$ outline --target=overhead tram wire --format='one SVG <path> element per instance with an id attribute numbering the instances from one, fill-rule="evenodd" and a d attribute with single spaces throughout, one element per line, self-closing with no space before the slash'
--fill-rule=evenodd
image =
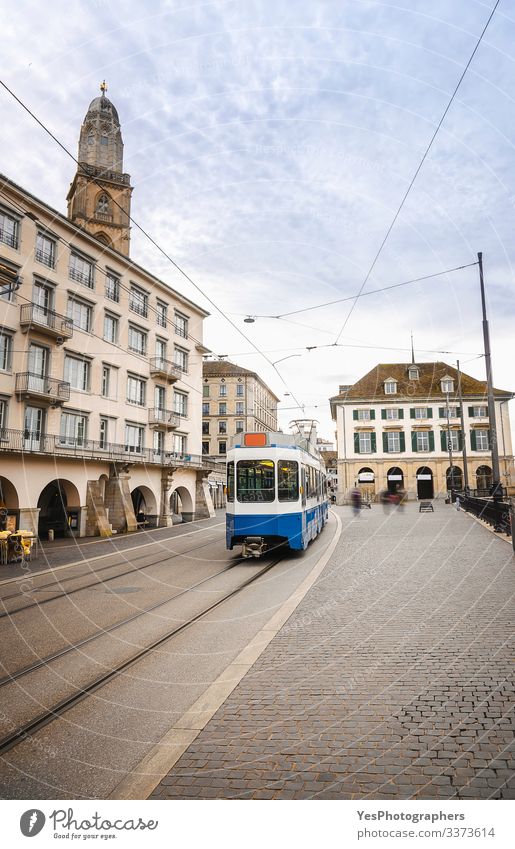
<path id="1" fill-rule="evenodd" d="M 274 315 L 254 315 L 253 318 L 263 318 L 285 320 L 290 316 L 319 309 L 348 301 L 356 301 L 360 298 L 390 290 L 441 276 L 457 271 L 478 265 L 477 259 L 476 261 L 427 275 L 390 285 L 366 292 L 362 292 L 362 286 L 357 294 L 352 295 L 319 304 L 280 314 Z M 319 332 L 326 332 L 320 328 Z"/>
<path id="2" fill-rule="evenodd" d="M 428 155 L 441 127 L 477 51 L 488 27 L 499 4 L 500 0 L 496 0 L 495 4 L 491 12 L 450 98 L 416 170 L 405 192 L 383 239 L 377 251 L 365 277 L 359 291 L 360 296 L 367 283 L 389 237 Z M 335 340 L 338 343 L 357 304 L 357 298 L 351 306 L 342 326 Z"/>
<path id="3" fill-rule="evenodd" d="M 273 367 L 283 384 L 290 393 L 292 398 L 298 403 L 301 410 L 302 406 L 282 376 L 278 368 L 246 334 L 229 317 L 216 303 L 165 250 L 155 240 L 113 197 L 112 203 L 121 210 L 128 219 L 142 234 L 170 263 L 208 302 L 233 328 L 261 356 Z M 103 187 L 99 180 L 82 171 L 79 161 L 55 135 L 9 87 L 1 78 L 0 84 L 5 90 L 62 150 L 77 166 L 81 173 L 88 177 L 94 183 L 102 189 Z"/>

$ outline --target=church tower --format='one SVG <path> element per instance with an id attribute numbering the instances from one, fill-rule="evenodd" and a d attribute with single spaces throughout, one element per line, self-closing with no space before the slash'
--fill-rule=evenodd
<path id="1" fill-rule="evenodd" d="M 79 165 L 67 196 L 69 219 L 93 235 L 101 242 L 128 256 L 130 241 L 130 208 L 132 189 L 129 175 L 123 173 L 123 143 L 117 110 L 106 96 L 107 87 L 104 81 L 100 87 L 101 95 L 91 102 L 80 131 L 78 157 Z"/>

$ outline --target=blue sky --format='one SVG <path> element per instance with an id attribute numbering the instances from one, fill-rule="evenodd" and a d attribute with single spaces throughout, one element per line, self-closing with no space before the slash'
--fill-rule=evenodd
<path id="1" fill-rule="evenodd" d="M 333 342 L 348 313 L 349 303 L 304 313 L 289 322 L 265 319 L 244 325 L 243 316 L 284 313 L 357 292 L 489 14 L 494 0 L 367 2 L 363 0 L 239 0 L 232 2 L 58 2 L 47 8 L 21 0 L 3 23 L 3 78 L 75 155 L 81 121 L 103 77 L 121 117 L 126 167 L 134 185 L 132 214 L 271 360 L 301 353 L 277 365 L 286 382 L 217 314 L 206 322 L 206 344 L 215 351 L 258 371 L 283 400 L 282 426 L 296 415 L 288 389 L 306 406 L 306 414 L 320 419 L 322 436 L 333 435 L 327 400 L 341 384 L 355 381 L 377 362 L 406 362 L 409 346 L 412 329 L 419 360 L 443 359 L 454 364 L 457 355 L 431 355 L 430 350 L 458 351 L 465 371 L 483 379 L 482 339 L 476 267 L 359 301 L 340 341 L 379 348 L 305 348 Z M 515 8 L 508 0 L 502 1 L 365 291 L 475 261 L 478 249 L 483 252 L 489 301 L 495 385 L 515 390 L 513 367 L 515 188 L 513 125 L 515 81 Z M 74 165 L 5 93 L 1 93 L 0 167 L 4 173 L 63 212 Z M 138 232 L 133 232 L 132 257 L 188 296 L 205 304 L 202 298 Z"/>

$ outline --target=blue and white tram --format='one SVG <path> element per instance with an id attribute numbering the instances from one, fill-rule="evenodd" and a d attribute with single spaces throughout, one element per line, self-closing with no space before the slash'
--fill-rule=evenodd
<path id="1" fill-rule="evenodd" d="M 242 545 L 242 557 L 259 556 L 265 551 L 279 544 L 287 543 L 292 550 L 305 550 L 310 542 L 320 533 L 327 521 L 328 509 L 325 468 L 319 453 L 312 443 L 296 434 L 270 433 L 245 433 L 237 436 L 227 455 L 227 489 L 226 544 L 231 551 L 235 545 Z"/>

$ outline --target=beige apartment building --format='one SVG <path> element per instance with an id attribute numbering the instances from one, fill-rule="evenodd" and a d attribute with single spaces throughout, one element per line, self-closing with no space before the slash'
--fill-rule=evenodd
<path id="1" fill-rule="evenodd" d="M 203 322 L 208 313 L 129 259 L 130 176 L 123 174 L 123 150 L 118 115 L 104 93 L 90 104 L 81 132 L 78 172 L 69 191 L 69 219 L 3 176 L 0 184 L 0 521 L 9 528 L 25 528 L 44 534 L 102 535 L 156 525 L 170 525 L 176 512 L 186 521 L 213 513 L 206 480 L 210 465 L 202 455 L 201 423 Z"/>
<path id="2" fill-rule="evenodd" d="M 492 483 L 491 450 L 486 383 L 461 372 L 461 382 L 457 369 L 442 362 L 412 363 L 405 364 L 379 364 L 354 384 L 340 386 L 340 392 L 330 400 L 332 415 L 337 424 L 338 503 L 344 503 L 351 488 L 357 485 L 365 496 L 373 500 L 384 490 L 405 490 L 410 498 L 431 498 L 446 494 L 451 487 L 451 468 L 453 488 L 460 489 L 465 485 L 465 468 L 467 469 L 469 489 L 481 495 L 488 493 Z M 494 389 L 496 424 L 502 486 L 511 493 L 515 482 L 508 401 L 514 397 L 512 392 Z"/>
<path id="3" fill-rule="evenodd" d="M 256 373 L 223 359 L 219 360 L 205 360 L 203 366 L 202 433 L 202 454 L 218 458 L 224 457 L 231 443 L 232 437 L 241 432 L 277 431 L 277 406 L 279 399 Z"/>

